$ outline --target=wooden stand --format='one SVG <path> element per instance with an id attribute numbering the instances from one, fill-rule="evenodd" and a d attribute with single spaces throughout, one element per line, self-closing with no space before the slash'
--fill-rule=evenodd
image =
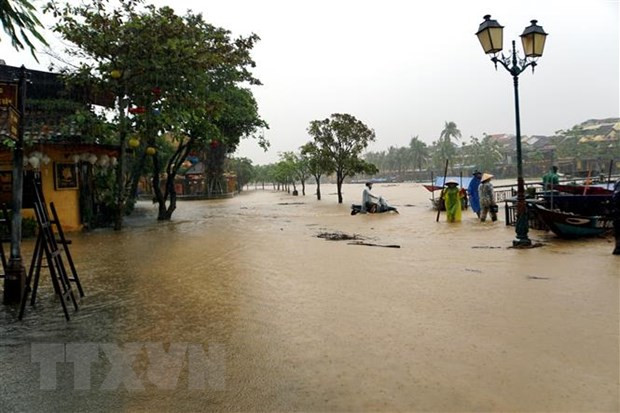
<path id="1" fill-rule="evenodd" d="M 70 243 L 65 237 L 53 203 L 49 204 L 54 219 L 50 219 L 41 189 L 40 182 L 35 176 L 34 189 L 35 196 L 34 208 L 39 231 L 29 271 L 26 280 L 26 285 L 21 301 L 19 319 L 21 320 L 23 316 L 27 299 L 28 293 L 32 291 L 31 305 L 34 305 L 39 282 L 41 269 L 43 265 L 43 256 L 45 255 L 47 265 L 55 292 L 59 297 L 66 320 L 70 319 L 67 305 L 72 304 L 75 310 L 78 311 L 78 301 L 71 285 L 72 281 L 76 285 L 81 297 L 85 296 L 68 247 Z M 71 278 L 64 266 L 63 251 L 71 271 Z M 55 236 L 54 227 L 59 237 L 58 241 Z M 33 287 L 29 287 L 33 280 Z"/>

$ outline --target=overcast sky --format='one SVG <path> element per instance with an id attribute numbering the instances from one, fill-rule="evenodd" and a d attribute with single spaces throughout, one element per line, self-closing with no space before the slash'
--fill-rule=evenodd
<path id="1" fill-rule="evenodd" d="M 504 26 L 504 49 L 508 49 L 513 38 L 521 50 L 519 35 L 533 18 L 550 34 L 535 74 L 528 70 L 519 76 L 522 134 L 550 134 L 589 119 L 619 116 L 619 0 L 521 0 L 517 1 L 447 0 L 442 1 L 368 0 L 152 0 L 155 5 L 169 5 L 182 14 L 188 9 L 203 13 L 208 22 L 228 29 L 236 35 L 257 34 L 262 38 L 252 53 L 257 65 L 254 73 L 264 85 L 253 89 L 261 115 L 271 126 L 265 133 L 272 145 L 266 154 L 253 140 L 243 141 L 238 153 L 260 163 L 274 162 L 281 151 L 295 150 L 309 139 L 306 130 L 311 120 L 327 118 L 332 113 L 350 113 L 376 131 L 377 141 L 368 149 L 383 150 L 390 146 L 407 145 L 411 137 L 416 135 L 429 144 L 439 136 L 445 121 L 454 121 L 467 141 L 471 135 L 481 137 L 483 133 L 515 133 L 512 78 L 501 66 L 496 71 L 480 46 L 475 33 L 485 14 L 490 14 Z M 10 65 L 26 64 L 28 68 L 46 69 L 51 58 L 41 53 L 39 65 L 26 52 L 16 53 L 4 35 L 0 44 L 0 57 Z"/>

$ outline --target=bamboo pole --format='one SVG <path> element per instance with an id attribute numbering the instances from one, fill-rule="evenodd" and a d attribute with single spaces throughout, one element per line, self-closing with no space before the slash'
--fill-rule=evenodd
<path id="1" fill-rule="evenodd" d="M 444 172 L 444 176 L 443 181 L 442 190 L 437 208 L 438 210 L 436 218 L 436 222 L 438 222 L 440 217 L 441 209 L 441 203 L 444 197 L 444 191 L 447 175 L 447 173 L 449 161 L 447 158 L 446 161 Z"/>

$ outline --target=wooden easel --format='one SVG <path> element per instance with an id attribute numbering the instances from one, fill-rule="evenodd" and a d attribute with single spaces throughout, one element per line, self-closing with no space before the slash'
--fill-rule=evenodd
<path id="1" fill-rule="evenodd" d="M 34 206 L 39 232 L 36 243 L 20 307 L 19 320 L 23 318 L 28 293 L 32 291 L 31 306 L 35 303 L 41 269 L 43 265 L 43 256 L 45 255 L 47 264 L 54 289 L 60 299 L 65 318 L 69 321 L 68 304 L 72 304 L 75 310 L 79 308 L 77 299 L 71 285 L 74 281 L 81 297 L 85 296 L 68 247 L 70 243 L 65 237 L 53 203 L 49 204 L 54 219 L 50 219 L 45 201 L 42 192 L 39 178 L 35 177 L 33 186 L 35 195 Z M 72 273 L 70 277 L 65 268 L 63 257 L 63 251 Z M 54 226 L 59 237 L 57 241 L 54 231 Z M 33 287 L 29 287 L 34 278 Z"/>

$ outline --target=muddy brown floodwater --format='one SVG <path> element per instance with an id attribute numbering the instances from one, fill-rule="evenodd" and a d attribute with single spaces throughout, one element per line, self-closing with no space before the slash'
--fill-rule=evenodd
<path id="1" fill-rule="evenodd" d="M 611 237 L 569 242 L 536 230 L 529 234 L 544 247 L 528 250 L 509 249 L 515 230 L 501 222 L 480 224 L 468 210 L 460 224 L 437 223 L 425 190 L 418 184 L 376 185 L 374 190 L 400 209 L 401 215 L 349 215 L 349 204 L 360 199 L 361 185 L 345 185 L 345 205 L 337 205 L 334 186 L 323 186 L 324 201 L 316 202 L 311 185 L 305 198 L 270 191 L 252 190 L 230 200 L 181 202 L 172 222 L 155 223 L 153 205 L 142 202 L 121 233 L 105 230 L 73 235 L 72 251 L 87 294 L 78 313 L 65 323 L 47 275 L 42 279 L 38 303 L 18 322 L 15 308 L 0 308 L 0 339 L 1 411 L 455 411 L 619 411 L 619 297 L 620 257 L 611 256 Z M 401 245 L 400 249 L 363 246 L 316 238 L 318 233 L 334 231 L 362 235 L 369 243 Z M 145 351 L 151 345 L 169 352 L 179 347 L 182 364 L 178 369 Z M 87 363 L 70 362 L 77 349 L 89 343 L 99 352 Z M 61 353 L 52 375 L 41 359 L 53 360 L 58 347 Z M 200 364 L 190 355 L 205 350 Z M 201 383 L 191 371 L 206 372 Z M 25 256 L 29 259 L 32 243 L 25 243 Z M 138 348 L 134 358 L 129 348 Z"/>

